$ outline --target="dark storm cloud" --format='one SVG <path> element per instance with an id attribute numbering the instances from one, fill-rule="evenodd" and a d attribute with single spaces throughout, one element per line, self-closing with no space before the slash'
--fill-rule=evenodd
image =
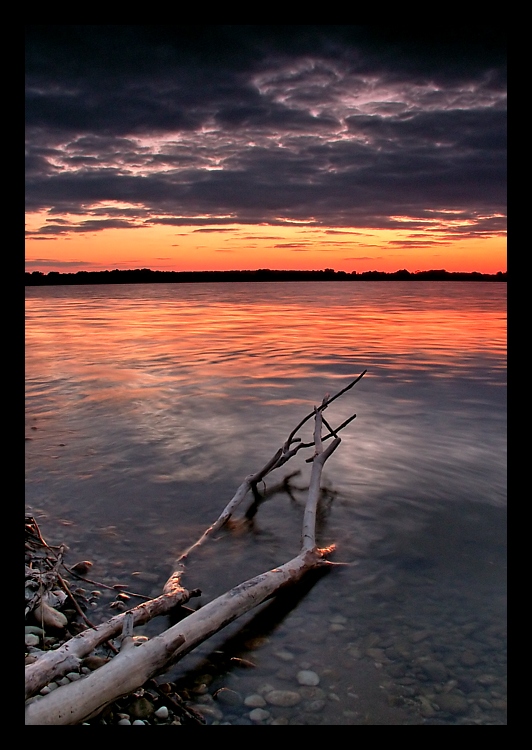
<path id="1" fill-rule="evenodd" d="M 55 259 L 47 259 L 38 258 L 25 261 L 25 265 L 29 267 L 39 266 L 40 267 L 50 267 L 54 268 L 59 266 L 67 268 L 70 267 L 89 267 L 93 265 L 92 263 L 83 261 L 67 261 Z"/>
<path id="2" fill-rule="evenodd" d="M 233 232 L 236 230 L 229 228 L 203 228 L 199 229 L 193 230 L 193 233 L 212 233 L 229 232 Z"/>
<path id="3" fill-rule="evenodd" d="M 418 33 L 360 26 L 41 26 L 26 27 L 27 210 L 84 217 L 69 226 L 56 221 L 44 225 L 40 234 L 93 231 L 118 226 L 260 224 L 282 225 L 297 222 L 326 227 L 403 228 L 406 216 L 411 230 L 426 230 L 427 210 L 444 225 L 450 211 L 461 212 L 463 234 L 486 234 L 504 229 L 506 162 L 506 117 L 505 40 L 495 30 L 466 28 Z"/>

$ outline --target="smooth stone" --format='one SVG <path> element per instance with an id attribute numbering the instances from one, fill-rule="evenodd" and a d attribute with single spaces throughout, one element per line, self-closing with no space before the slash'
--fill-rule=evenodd
<path id="1" fill-rule="evenodd" d="M 320 683 L 320 678 L 316 672 L 309 670 L 302 670 L 297 673 L 297 680 L 300 685 L 309 686 L 316 686 Z"/>
<path id="2" fill-rule="evenodd" d="M 325 706 L 325 701 L 320 699 L 309 702 L 304 710 L 308 711 L 309 712 L 318 712 L 322 710 Z"/>
<path id="3" fill-rule="evenodd" d="M 265 695 L 266 702 L 272 705 L 288 707 L 296 705 L 301 701 L 301 697 L 299 693 L 293 691 L 281 690 L 273 690 Z"/>
<path id="4" fill-rule="evenodd" d="M 429 678 L 436 682 L 442 682 L 447 679 L 448 672 L 446 667 L 441 662 L 433 661 L 423 663 L 420 665 Z"/>
<path id="5" fill-rule="evenodd" d="M 383 662 L 388 660 L 383 649 L 381 648 L 368 648 L 366 651 L 366 655 L 372 659 L 376 661 Z"/>
<path id="6" fill-rule="evenodd" d="M 209 690 L 208 685 L 204 683 L 196 685 L 191 692 L 195 695 L 199 695 L 199 696 L 208 694 Z"/>
<path id="7" fill-rule="evenodd" d="M 475 666 L 479 661 L 478 657 L 474 652 L 466 651 L 461 654 L 460 661 L 464 666 Z"/>
<path id="8" fill-rule="evenodd" d="M 257 694 L 251 694 L 244 699 L 244 704 L 252 708 L 261 708 L 266 705 L 266 701 L 261 695 Z"/>
<path id="9" fill-rule="evenodd" d="M 45 634 L 43 629 L 35 625 L 26 625 L 25 628 L 25 633 L 27 634 L 31 634 L 39 636 L 44 636 Z"/>
<path id="10" fill-rule="evenodd" d="M 152 703 L 146 697 L 142 697 L 137 699 L 129 706 L 127 710 L 130 716 L 136 719 L 145 719 L 150 717 L 154 712 L 154 707 Z"/>
<path id="11" fill-rule="evenodd" d="M 131 723 L 129 719 L 121 719 L 116 723 L 119 725 L 131 725 Z"/>
<path id="12" fill-rule="evenodd" d="M 33 633 L 29 633 L 25 635 L 25 645 L 29 647 L 32 646 L 37 646 L 39 643 L 40 639 L 38 635 Z"/>
<path id="13" fill-rule="evenodd" d="M 169 711 L 167 707 L 166 706 L 162 706 L 156 710 L 154 714 L 156 718 L 163 719 L 167 719 L 169 715 Z"/>
<path id="14" fill-rule="evenodd" d="M 507 709 L 507 701 L 503 699 L 494 699 L 493 698 L 492 703 L 493 708 L 498 709 L 496 710 L 506 711 Z"/>
<path id="15" fill-rule="evenodd" d="M 293 668 L 285 666 L 278 669 L 275 673 L 275 675 L 278 679 L 286 681 L 291 681 L 293 678 Z"/>
<path id="16" fill-rule="evenodd" d="M 84 667 L 88 668 L 90 671 L 97 669 L 105 664 L 110 660 L 106 657 L 101 657 L 96 655 L 92 655 L 85 658 L 83 662 Z"/>
<path id="17" fill-rule="evenodd" d="M 257 688 L 257 693 L 261 694 L 265 694 L 273 691 L 275 688 L 274 686 L 268 683 L 264 683 Z"/>
<path id="18" fill-rule="evenodd" d="M 53 608 L 44 602 L 42 602 L 34 609 L 34 616 L 37 622 L 41 622 L 47 627 L 61 630 L 65 628 L 68 623 L 68 621 L 64 614 Z"/>
<path id="19" fill-rule="evenodd" d="M 484 686 L 488 686 L 493 685 L 500 681 L 498 679 L 495 675 L 489 674 L 481 674 L 477 679 L 478 683 Z"/>
<path id="20" fill-rule="evenodd" d="M 66 678 L 68 678 L 70 682 L 76 681 L 80 679 L 81 679 L 81 675 L 79 673 L 75 672 L 70 672 L 66 674 Z"/>
<path id="21" fill-rule="evenodd" d="M 132 725 L 146 725 L 144 721 L 137 719 L 132 722 Z"/>
<path id="22" fill-rule="evenodd" d="M 434 716 L 436 712 L 430 702 L 426 697 L 422 696 L 418 696 L 421 706 L 420 712 L 422 716 L 426 718 L 430 718 Z"/>
<path id="23" fill-rule="evenodd" d="M 249 712 L 249 718 L 253 721 L 263 721 L 267 719 L 271 716 L 270 712 L 259 707 L 258 707 Z"/>
<path id="24" fill-rule="evenodd" d="M 411 639 L 412 643 L 419 643 L 427 638 L 431 633 L 431 631 L 427 630 L 421 630 L 423 631 L 418 631 L 412 634 Z"/>
<path id="25" fill-rule="evenodd" d="M 451 693 L 438 695 L 435 700 L 441 710 L 456 715 L 460 715 L 465 713 L 469 710 L 469 705 L 467 699 L 459 695 Z"/>
<path id="26" fill-rule="evenodd" d="M 310 701 L 316 700 L 320 700 L 325 699 L 326 695 L 325 691 L 321 688 L 316 686 L 315 687 L 309 686 L 301 686 L 298 692 L 299 692 L 303 699 Z"/>
<path id="27" fill-rule="evenodd" d="M 387 672 L 391 677 L 395 678 L 399 678 L 405 675 L 406 671 L 405 666 L 401 664 L 393 664 L 388 666 Z"/>
<path id="28" fill-rule="evenodd" d="M 214 696 L 217 701 L 225 705 L 232 706 L 236 706 L 242 704 L 242 696 L 237 692 L 228 688 L 224 687 L 215 692 Z"/>
<path id="29" fill-rule="evenodd" d="M 334 615 L 329 618 L 329 622 L 337 624 L 347 624 L 348 620 L 345 616 L 341 615 Z"/>
<path id="30" fill-rule="evenodd" d="M 250 650 L 255 650 L 260 648 L 269 642 L 269 638 L 262 636 L 256 636 L 258 637 L 252 638 L 245 642 L 245 647 Z"/>
<path id="31" fill-rule="evenodd" d="M 294 659 L 295 658 L 293 654 L 288 651 L 282 650 L 284 651 L 279 651 L 274 653 L 274 656 L 283 661 L 290 661 Z"/>
<path id="32" fill-rule="evenodd" d="M 209 717 L 216 720 L 222 720 L 224 717 L 223 713 L 217 708 L 211 705 L 199 704 L 194 707 L 196 711 L 197 711 L 205 718 Z"/>

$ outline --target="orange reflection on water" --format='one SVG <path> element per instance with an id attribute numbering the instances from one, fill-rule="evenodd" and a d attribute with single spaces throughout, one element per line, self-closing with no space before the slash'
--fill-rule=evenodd
<path id="1" fill-rule="evenodd" d="M 359 366 L 409 369 L 436 366 L 461 366 L 474 352 L 504 361 L 506 346 L 505 284 L 429 284 L 402 284 L 395 289 L 391 283 L 332 284 L 211 285 L 207 284 L 74 288 L 55 294 L 45 289 L 27 289 L 27 355 L 32 366 L 45 378 L 61 378 L 77 373 L 86 381 L 117 389 L 127 386 L 130 397 L 164 387 L 166 380 L 181 381 L 200 375 L 212 388 L 220 378 L 281 379 L 312 372 L 317 364 L 328 365 L 334 378 L 334 364 L 352 363 L 354 374 Z"/>

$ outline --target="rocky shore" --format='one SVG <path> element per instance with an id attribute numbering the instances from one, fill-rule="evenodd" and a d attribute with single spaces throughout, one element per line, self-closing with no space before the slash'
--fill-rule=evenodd
<path id="1" fill-rule="evenodd" d="M 84 724 L 155 725 L 194 725 L 415 724 L 503 725 L 507 723 L 506 677 L 506 625 L 486 612 L 486 622 L 471 621 L 458 594 L 445 600 L 453 602 L 454 611 L 445 612 L 446 634 L 434 633 L 433 618 L 442 616 L 441 601 L 435 600 L 422 571 L 410 581 L 423 591 L 424 610 L 417 610 L 416 618 L 406 615 L 408 602 L 398 601 L 392 588 L 383 599 L 379 621 L 365 621 L 362 612 L 354 623 L 336 610 L 333 596 L 325 606 L 320 600 L 305 605 L 304 613 L 293 612 L 285 627 L 278 627 L 274 638 L 240 629 L 241 646 L 219 649 L 211 644 L 198 652 L 199 664 L 179 676 L 172 673 L 151 681 L 110 705 Z M 130 590 L 121 584 L 110 585 L 92 580 L 88 560 L 71 566 L 63 565 L 64 548 L 47 546 L 33 517 L 26 517 L 26 593 L 25 664 L 35 661 L 43 651 L 54 649 L 89 626 L 93 617 L 98 622 L 149 597 Z M 38 700 L 57 687 L 79 679 L 111 660 L 121 644 L 117 640 L 100 646 L 82 661 L 80 669 L 46 685 L 32 700 Z M 310 659 L 305 643 L 311 643 L 319 658 Z M 44 594 L 48 609 L 38 610 Z"/>

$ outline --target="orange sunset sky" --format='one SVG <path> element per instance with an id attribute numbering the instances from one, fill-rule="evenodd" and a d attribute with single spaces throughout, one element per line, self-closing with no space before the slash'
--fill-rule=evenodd
<path id="1" fill-rule="evenodd" d="M 480 29 L 420 36 L 365 26 L 28 26 L 26 44 L 26 270 L 42 272 L 142 268 L 157 270 L 324 269 L 351 271 L 444 270 L 490 273 L 506 270 L 506 110 L 505 43 L 495 32 Z"/>

